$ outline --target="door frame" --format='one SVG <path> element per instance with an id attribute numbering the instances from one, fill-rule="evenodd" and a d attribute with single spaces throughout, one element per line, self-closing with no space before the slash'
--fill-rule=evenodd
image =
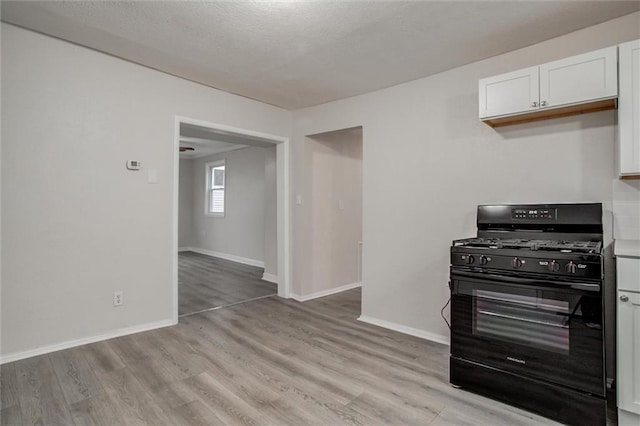
<path id="1" fill-rule="evenodd" d="M 291 144 L 289 138 L 221 124 L 180 116 L 175 116 L 173 158 L 173 190 L 172 235 L 172 273 L 173 293 L 172 297 L 173 313 L 173 321 L 178 324 L 178 235 L 179 187 L 179 166 L 180 124 L 184 123 L 249 137 L 256 137 L 270 141 L 276 145 L 277 191 L 277 280 L 278 296 L 284 298 L 290 298 L 291 290 L 291 212 L 290 208 Z"/>

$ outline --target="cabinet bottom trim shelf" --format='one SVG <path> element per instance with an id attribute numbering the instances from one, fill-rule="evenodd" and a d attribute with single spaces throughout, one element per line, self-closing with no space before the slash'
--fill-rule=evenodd
<path id="1" fill-rule="evenodd" d="M 551 109 L 546 109 L 528 113 L 502 117 L 483 119 L 485 123 L 493 127 L 499 127 L 508 125 L 519 124 L 549 119 L 601 111 L 609 110 L 617 108 L 617 99 L 613 98 L 583 104 L 573 105 Z"/>

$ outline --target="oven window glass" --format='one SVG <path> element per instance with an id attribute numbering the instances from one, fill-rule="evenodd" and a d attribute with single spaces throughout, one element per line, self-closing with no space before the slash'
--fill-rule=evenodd
<path id="1" fill-rule="evenodd" d="M 518 343 L 524 345 L 561 353 L 568 354 L 570 346 L 570 326 L 569 322 L 572 315 L 577 313 L 571 311 L 570 303 L 565 300 L 557 300 L 547 297 L 543 291 L 533 291 L 528 295 L 473 289 L 474 298 L 473 333 L 479 335 Z"/>

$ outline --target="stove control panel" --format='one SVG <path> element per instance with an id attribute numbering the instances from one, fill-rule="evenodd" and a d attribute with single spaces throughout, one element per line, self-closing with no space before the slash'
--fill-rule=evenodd
<path id="1" fill-rule="evenodd" d="M 556 208 L 513 208 L 511 211 L 511 219 L 525 219 L 529 220 L 534 219 L 543 219 L 541 220 L 556 219 Z"/>
<path id="2" fill-rule="evenodd" d="M 474 253 L 470 250 L 460 251 L 453 249 L 451 255 L 451 265 L 468 267 L 479 270 L 490 270 L 497 271 L 501 270 L 522 273 L 528 272 L 553 276 L 570 276 L 588 278 L 600 278 L 601 270 L 601 263 L 598 256 L 574 256 L 562 258 L 558 257 L 538 257 L 503 255 L 494 254 L 494 255 L 483 254 L 483 250 L 478 250 Z"/>

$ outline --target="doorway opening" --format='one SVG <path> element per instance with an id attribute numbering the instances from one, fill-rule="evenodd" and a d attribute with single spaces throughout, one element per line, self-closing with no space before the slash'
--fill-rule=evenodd
<path id="1" fill-rule="evenodd" d="M 362 283 L 362 239 L 363 217 L 362 185 L 363 135 L 362 126 L 306 136 L 304 151 L 305 155 L 304 163 L 307 176 L 304 189 L 308 199 L 304 213 L 309 219 L 308 259 L 314 260 L 304 264 L 307 278 L 301 282 L 299 293 L 292 297 L 304 301 L 359 287 Z"/>
<path id="2" fill-rule="evenodd" d="M 177 116 L 175 124 L 174 193 L 174 220 L 173 226 L 174 248 L 174 322 L 181 316 L 202 312 L 277 294 L 285 298 L 289 296 L 289 234 L 288 171 L 289 142 L 287 138 Z"/>

